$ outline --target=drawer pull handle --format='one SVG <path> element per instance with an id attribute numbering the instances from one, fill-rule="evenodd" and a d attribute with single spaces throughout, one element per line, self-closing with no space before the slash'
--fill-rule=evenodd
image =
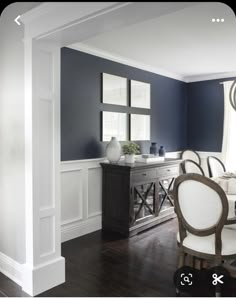
<path id="1" fill-rule="evenodd" d="M 167 171 L 170 171 L 170 169 L 167 169 Z"/>
<path id="2" fill-rule="evenodd" d="M 148 174 L 144 173 L 143 172 L 143 176 L 146 176 Z"/>

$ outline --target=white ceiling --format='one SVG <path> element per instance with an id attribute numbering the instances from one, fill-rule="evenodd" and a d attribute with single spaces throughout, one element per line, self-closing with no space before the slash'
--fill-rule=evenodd
<path id="1" fill-rule="evenodd" d="M 187 82 L 201 80 L 205 78 L 211 78 L 224 77 L 236 75 L 236 19 L 233 11 L 225 4 L 216 2 L 210 3 L 194 3 L 190 6 L 185 7 L 180 3 L 179 10 L 176 9 L 176 3 L 172 3 L 173 7 L 172 13 L 169 8 L 161 14 L 159 8 L 163 11 L 163 3 L 156 2 L 156 16 L 152 16 L 147 20 L 126 26 L 100 34 L 85 40 L 81 43 L 73 44 L 72 48 L 81 49 L 100 56 L 106 57 L 123 62 L 130 62 L 145 66 L 144 68 L 149 69 L 158 73 L 168 74 L 172 77 L 181 78 Z M 212 18 L 223 18 L 225 22 L 212 22 Z"/>

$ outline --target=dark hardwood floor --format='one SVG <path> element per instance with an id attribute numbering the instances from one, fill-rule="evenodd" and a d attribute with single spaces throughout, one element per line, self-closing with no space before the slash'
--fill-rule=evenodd
<path id="1" fill-rule="evenodd" d="M 173 282 L 173 275 L 176 269 L 178 252 L 176 242 L 177 220 L 173 219 L 147 231 L 141 233 L 129 239 L 125 239 L 113 234 L 103 234 L 99 231 L 90 234 L 64 243 L 62 245 L 62 254 L 66 259 L 66 283 L 56 287 L 39 295 L 42 297 L 108 297 L 124 296 L 129 297 L 147 297 L 151 296 L 160 297 L 166 297 L 175 296 L 175 288 Z M 4 293 L 0 294 L 0 298 L 4 294 L 12 297 L 19 296 L 25 296 L 17 285 L 1 274 L 0 277 L 0 288 Z M 186 296 L 215 296 L 203 287 L 197 294 L 186 294 Z M 227 294 L 229 296 L 236 295 L 236 283 Z"/>
<path id="2" fill-rule="evenodd" d="M 96 232 L 67 242 L 62 245 L 62 252 L 66 259 L 66 276 L 67 282 L 44 293 L 40 296 L 144 296 L 175 296 L 175 289 L 173 283 L 173 273 L 176 269 L 177 257 L 177 249 L 176 240 L 177 222 L 174 220 L 165 223 L 131 238 L 125 239 L 113 234 L 102 235 L 101 231 Z"/>

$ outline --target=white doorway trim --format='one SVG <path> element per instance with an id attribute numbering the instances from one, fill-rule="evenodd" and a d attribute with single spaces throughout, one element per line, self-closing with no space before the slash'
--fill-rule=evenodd
<path id="1" fill-rule="evenodd" d="M 26 261 L 22 270 L 22 287 L 25 292 L 33 296 L 36 295 L 65 281 L 65 261 L 61 254 L 60 217 L 60 179 L 59 175 L 60 159 L 60 48 L 48 42 L 46 43 L 29 38 L 25 38 L 24 42 L 25 48 L 25 195 L 25 219 L 26 227 L 25 231 L 26 245 Z"/>
<path id="2" fill-rule="evenodd" d="M 21 270 L 23 291 L 33 296 L 43 292 L 65 281 L 65 261 L 61 254 L 61 213 L 60 190 L 60 49 L 65 43 L 60 40 L 51 39 L 48 30 L 52 33 L 58 32 L 67 26 L 67 33 L 73 29 L 72 21 L 84 18 L 88 15 L 91 21 L 91 12 L 95 17 L 101 14 L 102 10 L 113 11 L 115 7 L 124 6 L 124 4 L 108 3 L 75 3 L 77 10 L 75 10 L 74 4 L 62 3 L 45 3 L 20 18 L 25 27 L 24 45 L 25 71 L 25 195 L 25 216 L 26 260 Z M 41 37 L 45 34 L 47 35 L 47 39 Z M 64 18 L 60 17 L 63 12 Z M 91 35 L 91 27 L 89 30 Z"/>
<path id="3" fill-rule="evenodd" d="M 167 4 L 154 3 L 124 2 L 62 2 L 58 3 L 44 3 L 32 10 L 21 16 L 25 31 L 24 43 L 25 59 L 25 184 L 26 204 L 25 208 L 26 236 L 26 260 L 22 270 L 22 287 L 24 291 L 33 296 L 43 292 L 65 281 L 65 261 L 61 254 L 61 225 L 60 216 L 61 212 L 60 189 L 60 48 L 86 39 L 97 34 L 142 21 L 181 9 L 192 4 L 185 3 L 176 5 L 175 3 Z"/>

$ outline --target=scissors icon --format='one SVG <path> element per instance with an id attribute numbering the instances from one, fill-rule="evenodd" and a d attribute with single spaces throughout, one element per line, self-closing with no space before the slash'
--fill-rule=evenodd
<path id="1" fill-rule="evenodd" d="M 212 276 L 212 277 L 214 280 L 212 282 L 213 285 L 217 285 L 218 283 L 222 284 L 225 283 L 221 280 L 224 276 L 225 275 L 220 275 L 218 278 L 218 276 L 215 272 Z"/>
<path id="2" fill-rule="evenodd" d="M 192 279 L 192 273 L 188 273 L 188 275 L 187 275 L 184 273 L 182 273 L 181 276 L 182 279 L 180 283 L 182 284 L 180 285 L 187 285 L 185 284 L 192 285 L 193 282 L 192 281 L 190 278 L 191 277 Z"/>

